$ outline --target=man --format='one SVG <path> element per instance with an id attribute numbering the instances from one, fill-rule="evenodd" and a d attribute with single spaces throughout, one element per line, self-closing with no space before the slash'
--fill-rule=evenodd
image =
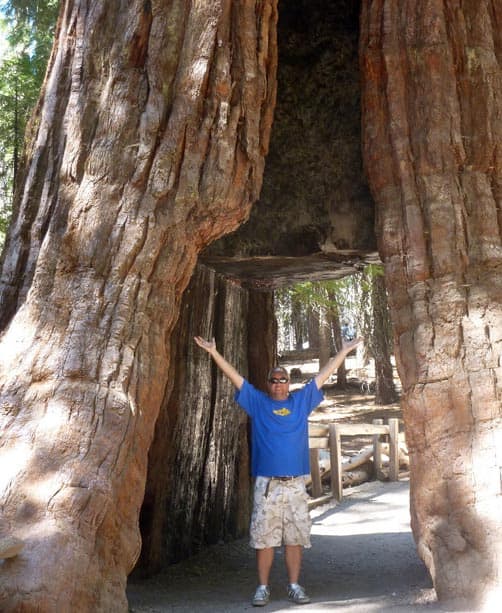
<path id="1" fill-rule="evenodd" d="M 267 394 L 256 389 L 217 351 L 214 339 L 210 341 L 195 336 L 195 343 L 209 353 L 217 365 L 236 387 L 236 401 L 250 415 L 252 427 L 251 455 L 252 465 L 252 475 L 255 479 L 253 508 L 250 530 L 250 546 L 255 548 L 259 583 L 252 602 L 254 606 L 265 606 L 270 598 L 269 578 L 274 556 L 274 548 L 283 545 L 288 579 L 288 598 L 298 604 L 305 604 L 311 601 L 299 581 L 303 549 L 310 547 L 310 534 L 311 522 L 308 510 L 308 498 L 305 485 L 305 476 L 309 474 L 308 417 L 312 411 L 324 398 L 321 388 L 342 363 L 345 358 L 363 339 L 356 339 L 345 344 L 340 352 L 328 361 L 315 378 L 298 391 L 290 393 L 288 372 L 282 367 L 272 368 L 268 375 Z"/>

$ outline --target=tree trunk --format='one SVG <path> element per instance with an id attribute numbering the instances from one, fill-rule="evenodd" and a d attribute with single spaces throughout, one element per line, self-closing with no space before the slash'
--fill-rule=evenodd
<path id="1" fill-rule="evenodd" d="M 43 93 L 35 117 L 3 261 L 0 291 L 2 325 L 0 379 L 0 426 L 3 510 L 2 529 L 26 540 L 24 553 L 2 567 L 0 590 L 3 611 L 127 611 L 124 583 L 139 554 L 138 516 L 144 490 L 147 455 L 159 409 L 167 392 L 170 357 L 169 337 L 178 316 L 179 299 L 190 278 L 200 248 L 238 225 L 259 193 L 275 98 L 276 42 L 276 0 L 232 2 L 210 0 L 194 3 L 132 0 L 125 4 L 112 0 L 67 0 L 62 6 L 58 32 Z"/>
<path id="2" fill-rule="evenodd" d="M 274 292 L 250 291 L 247 321 L 248 335 L 248 349 L 249 381 L 262 391 L 267 392 L 267 375 L 269 370 L 277 364 L 277 322 L 274 310 Z"/>
<path id="3" fill-rule="evenodd" d="M 319 309 L 319 371 L 328 361 L 331 354 L 331 327 L 329 323 L 327 310 L 323 305 Z"/>
<path id="4" fill-rule="evenodd" d="M 308 334 L 309 348 L 314 351 L 318 351 L 320 346 L 319 329 L 319 315 L 318 310 L 309 306 L 307 313 L 307 324 Z"/>
<path id="5" fill-rule="evenodd" d="M 502 589 L 501 430 L 502 262 L 501 228 L 502 158 L 500 154 L 502 101 L 501 39 L 502 5 L 495 1 L 431 2 L 424 4 L 386 0 L 362 3 L 361 36 L 361 59 L 363 90 L 363 149 L 367 173 L 378 210 L 378 233 L 390 297 L 398 366 L 403 386 L 403 407 L 410 450 L 412 526 L 419 552 L 430 570 L 439 599 L 464 598 L 472 608 L 494 597 Z"/>
<path id="6" fill-rule="evenodd" d="M 166 395 L 156 425 L 154 439 L 149 451 L 147 484 L 140 522 L 143 545 L 138 572 L 150 574 L 160 570 L 163 565 L 188 557 L 205 545 L 217 542 L 229 536 L 243 536 L 242 517 L 247 529 L 249 489 L 249 473 L 246 414 L 235 406 L 233 385 L 216 369 L 207 355 L 199 352 L 193 341 L 196 334 L 215 339 L 220 351 L 242 374 L 247 372 L 247 332 L 248 291 L 230 283 L 206 268 L 198 266 L 183 297 L 180 317 L 171 336 L 171 369 L 168 380 L 175 383 Z"/>
<path id="7" fill-rule="evenodd" d="M 333 342 L 332 352 L 338 352 L 342 347 L 343 343 L 340 320 L 335 292 L 331 293 L 328 289 L 328 296 L 331 304 L 329 312 L 329 318 Z M 344 360 L 337 370 L 337 387 L 344 389 L 347 387 L 347 371 Z"/>
<path id="8" fill-rule="evenodd" d="M 385 283 L 384 277 L 380 274 L 375 274 L 372 280 L 371 297 L 374 329 L 371 341 L 373 355 L 375 366 L 375 404 L 385 405 L 393 403 L 397 400 L 397 395 L 393 375 L 393 366 L 391 360 L 391 327 L 389 319 L 388 306 Z"/>
<path id="9" fill-rule="evenodd" d="M 293 327 L 295 338 L 295 350 L 300 352 L 303 348 L 304 338 L 305 318 L 304 307 L 301 302 L 297 299 L 293 298 L 292 302 L 291 317 L 292 329 Z"/>

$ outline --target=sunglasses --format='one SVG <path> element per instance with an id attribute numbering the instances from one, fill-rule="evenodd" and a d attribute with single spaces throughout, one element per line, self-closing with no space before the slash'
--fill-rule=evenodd
<path id="1" fill-rule="evenodd" d="M 289 380 L 288 378 L 284 377 L 276 378 L 274 377 L 269 379 L 269 382 L 273 384 L 283 383 L 287 383 Z"/>

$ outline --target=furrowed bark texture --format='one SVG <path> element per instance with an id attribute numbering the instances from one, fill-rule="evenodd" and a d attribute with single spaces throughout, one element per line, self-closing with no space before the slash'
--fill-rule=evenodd
<path id="1" fill-rule="evenodd" d="M 144 542 L 138 572 L 157 572 L 165 564 L 175 562 L 199 551 L 202 546 L 220 541 L 226 537 L 244 535 L 238 517 L 243 517 L 247 528 L 249 516 L 249 504 L 239 504 L 240 492 L 246 502 L 249 494 L 249 471 L 246 415 L 234 402 L 234 388 L 193 341 L 194 335 L 201 334 L 207 338 L 215 338 L 220 351 L 241 373 L 246 373 L 248 291 L 228 282 L 203 266 L 197 268 L 183 297 L 180 318 L 171 336 L 172 358 L 169 380 L 175 382 L 172 391 L 166 395 L 156 426 L 154 439 L 149 454 L 147 486 L 141 516 L 141 530 Z"/>
<path id="2" fill-rule="evenodd" d="M 361 63 L 363 87 L 363 150 L 368 177 L 378 209 L 378 232 L 390 297 L 399 370 L 403 385 L 403 404 L 411 461 L 411 503 L 412 525 L 419 552 L 431 572 L 439 598 L 463 598 L 475 607 L 500 594 L 502 576 L 501 439 L 502 258 L 501 237 L 502 139 L 502 68 L 502 6 L 498 2 L 473 0 L 461 2 L 433 0 L 426 3 L 389 0 L 362 3 L 361 36 Z"/>
<path id="3" fill-rule="evenodd" d="M 139 554 L 138 515 L 143 496 L 148 451 L 157 415 L 166 394 L 170 354 L 169 337 L 178 315 L 180 297 L 190 278 L 199 250 L 207 243 L 238 225 L 259 193 L 275 98 L 276 44 L 276 1 L 218 1 L 68 0 L 62 6 L 58 34 L 42 98 L 34 122 L 14 219 L 3 260 L 0 293 L 3 334 L 0 341 L 0 441 L 2 529 L 26 540 L 24 553 L 3 566 L 0 581 L 1 610 L 21 612 L 126 611 L 125 582 Z"/>
<path id="4" fill-rule="evenodd" d="M 250 291 L 249 295 L 247 324 L 248 324 L 248 348 L 249 381 L 259 389 L 265 392 L 267 391 L 267 377 L 269 369 L 277 364 L 277 324 L 274 305 L 274 296 L 273 292 Z"/>

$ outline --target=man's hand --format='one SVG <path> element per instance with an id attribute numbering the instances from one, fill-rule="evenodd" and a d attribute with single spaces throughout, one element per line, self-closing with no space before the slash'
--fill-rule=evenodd
<path id="1" fill-rule="evenodd" d="M 215 340 L 214 338 L 210 340 L 206 340 L 199 336 L 195 336 L 194 339 L 197 345 L 211 354 L 216 350 L 216 345 Z"/>
<path id="2" fill-rule="evenodd" d="M 364 337 L 359 337 L 349 341 L 343 341 L 342 344 L 342 350 L 347 352 L 348 353 L 349 353 L 357 346 L 364 341 Z"/>
<path id="3" fill-rule="evenodd" d="M 225 360 L 221 354 L 217 351 L 216 346 L 215 339 L 207 340 L 199 336 L 195 336 L 194 340 L 197 345 L 208 352 L 225 376 L 226 375 L 237 389 L 240 390 L 244 382 L 244 378 L 238 373 L 234 367 Z"/>
<path id="4" fill-rule="evenodd" d="M 358 337 L 356 339 L 343 343 L 342 348 L 338 353 L 327 362 L 315 378 L 318 389 L 320 389 L 328 379 L 339 367 L 343 362 L 348 354 L 358 345 L 364 341 L 363 337 Z"/>

